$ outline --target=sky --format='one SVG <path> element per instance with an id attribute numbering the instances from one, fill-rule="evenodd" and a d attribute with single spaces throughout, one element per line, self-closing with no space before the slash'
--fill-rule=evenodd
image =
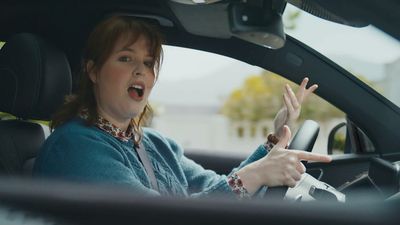
<path id="1" fill-rule="evenodd" d="M 361 28 L 354 28 L 322 20 L 302 11 L 302 13 L 297 20 L 298 26 L 293 30 L 286 30 L 288 34 L 302 41 L 325 55 L 344 55 L 368 63 L 383 64 L 392 62 L 400 57 L 400 42 L 378 30 L 378 29 L 372 26 Z M 239 68 L 247 70 L 249 74 L 253 74 L 262 69 L 238 61 L 230 58 L 200 51 L 190 50 L 175 47 L 167 46 L 164 49 L 164 60 L 160 75 L 160 82 L 174 82 L 182 80 L 197 79 L 203 76 L 207 76 L 224 68 Z M 287 10 L 292 11 L 297 9 L 289 4 Z"/>
<path id="2" fill-rule="evenodd" d="M 202 77 L 204 77 L 219 71 L 224 68 L 229 67 L 244 67 L 251 73 L 257 72 L 261 70 L 260 68 L 253 66 L 247 64 L 237 60 L 228 57 L 202 51 L 171 46 L 164 46 L 164 57 L 163 62 L 160 73 L 160 81 L 176 81 L 192 79 L 196 79 Z"/>
<path id="3" fill-rule="evenodd" d="M 385 63 L 393 61 L 400 57 L 400 42 L 371 25 L 361 28 L 355 28 L 335 23 L 320 19 L 307 13 L 302 13 L 297 22 L 298 25 L 296 29 L 286 31 L 291 35 L 323 53 L 328 54 L 346 54 L 358 59 L 369 62 L 380 63 Z M 295 8 L 288 5 L 290 10 L 294 10 Z"/>

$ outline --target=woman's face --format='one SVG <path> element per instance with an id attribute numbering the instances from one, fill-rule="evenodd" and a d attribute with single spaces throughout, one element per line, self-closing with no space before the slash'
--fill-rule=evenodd
<path id="1" fill-rule="evenodd" d="M 154 62 L 155 59 L 149 54 L 148 41 L 141 35 L 134 44 L 127 46 L 128 41 L 122 37 L 117 41 L 111 54 L 99 70 L 93 70 L 89 74 L 90 78 L 94 84 L 95 95 L 98 107 L 98 113 L 116 125 L 126 127 L 130 120 L 140 114 L 143 110 L 147 103 L 148 97 L 153 87 L 155 81 Z M 90 62 L 86 65 L 90 68 Z"/>

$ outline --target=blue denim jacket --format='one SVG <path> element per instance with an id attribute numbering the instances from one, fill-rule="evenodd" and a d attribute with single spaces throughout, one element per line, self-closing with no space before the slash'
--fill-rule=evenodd
<path id="1" fill-rule="evenodd" d="M 84 182 L 96 182 L 127 185 L 133 188 L 136 192 L 153 196 L 160 195 L 170 195 L 199 197 L 217 194 L 226 194 L 234 196 L 226 181 L 226 176 L 217 174 L 211 170 L 207 170 L 184 155 L 183 150 L 176 142 L 163 136 L 152 129 L 144 128 L 143 144 L 153 167 L 159 188 L 159 192 L 151 189 L 150 182 L 143 166 L 134 150 L 132 141 L 126 142 L 120 140 L 94 126 L 85 126 L 83 119 L 74 119 L 57 128 L 49 137 L 44 144 L 34 166 L 34 176 Z M 265 156 L 268 151 L 261 145 L 253 154 L 240 164 L 237 169 L 242 167 Z"/>

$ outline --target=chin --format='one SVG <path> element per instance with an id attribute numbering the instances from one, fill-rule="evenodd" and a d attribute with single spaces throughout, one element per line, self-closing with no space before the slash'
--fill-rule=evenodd
<path id="1" fill-rule="evenodd" d="M 141 102 L 130 102 L 130 103 L 122 105 L 121 106 L 121 110 L 122 110 L 127 114 L 124 114 L 130 117 L 135 117 L 140 115 L 143 111 L 146 105 L 147 104 L 145 104 Z"/>
<path id="2" fill-rule="evenodd" d="M 135 118 L 141 115 L 140 114 L 140 113 L 130 113 L 127 117 L 131 119 Z"/>
<path id="3" fill-rule="evenodd" d="M 135 117 L 141 116 L 139 115 L 143 112 L 144 108 L 143 106 L 143 108 L 131 110 L 129 114 L 129 117 L 132 118 L 137 118 Z"/>

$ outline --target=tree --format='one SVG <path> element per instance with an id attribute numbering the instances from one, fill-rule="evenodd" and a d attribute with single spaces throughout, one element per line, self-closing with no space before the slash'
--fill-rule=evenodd
<path id="1" fill-rule="evenodd" d="M 284 25 L 285 30 L 292 30 L 296 29 L 296 22 L 298 18 L 299 18 L 301 14 L 301 10 L 297 9 L 297 10 L 285 12 L 283 17 Z"/>
<path id="2" fill-rule="evenodd" d="M 224 103 L 221 110 L 222 114 L 228 117 L 232 121 L 245 121 L 253 123 L 265 120 L 272 120 L 277 112 L 282 107 L 283 101 L 282 97 L 284 85 L 288 82 L 296 92 L 297 85 L 269 71 L 265 71 L 258 75 L 252 75 L 247 78 L 241 87 L 233 91 L 232 92 Z M 343 113 L 322 99 L 315 95 L 311 95 L 302 106 L 302 118 L 310 118 L 318 120 L 324 120 L 336 117 L 344 117 Z"/>

